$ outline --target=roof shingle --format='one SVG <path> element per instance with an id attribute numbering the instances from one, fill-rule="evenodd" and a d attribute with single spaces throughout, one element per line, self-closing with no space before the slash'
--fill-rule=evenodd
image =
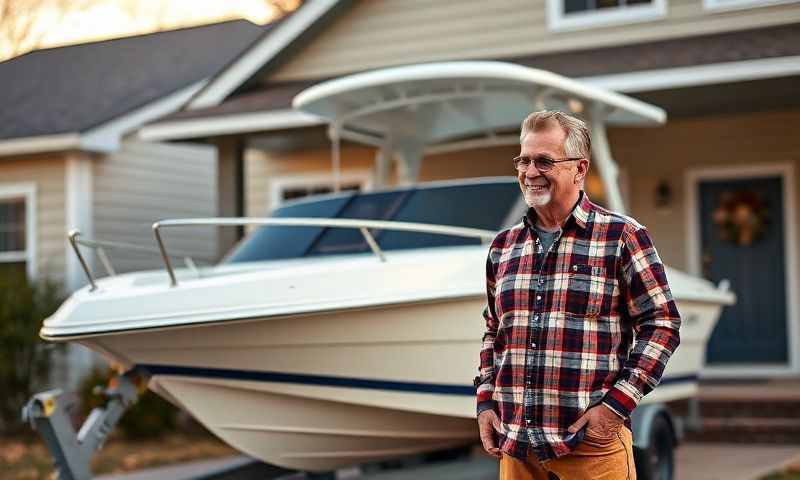
<path id="1" fill-rule="evenodd" d="M 6 139 L 84 131 L 118 117 L 214 74 L 272 27 L 260 27 L 243 19 L 202 26 L 83 44 L 38 50 L 0 63 L 0 140 Z"/>

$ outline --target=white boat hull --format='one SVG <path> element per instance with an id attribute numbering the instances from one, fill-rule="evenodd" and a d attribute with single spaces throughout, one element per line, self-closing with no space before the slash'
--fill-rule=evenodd
<path id="1" fill-rule="evenodd" d="M 241 451 L 272 464 L 304 470 L 325 470 L 407 454 L 439 449 L 477 441 L 474 388 L 469 383 L 475 373 L 483 327 L 478 315 L 485 300 L 478 295 L 458 299 L 294 316 L 267 318 L 88 337 L 80 341 L 90 348 L 100 351 L 125 367 L 141 366 L 152 373 L 150 388 L 185 409 L 219 437 Z M 720 312 L 721 304 L 679 300 L 678 305 L 684 319 L 681 345 L 669 364 L 661 385 L 643 401 L 662 402 L 694 396 L 706 341 Z"/>

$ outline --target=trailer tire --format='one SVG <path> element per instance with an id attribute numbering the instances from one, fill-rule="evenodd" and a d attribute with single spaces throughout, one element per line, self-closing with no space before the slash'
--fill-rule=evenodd
<path id="1" fill-rule="evenodd" d="M 655 417 L 651 426 L 646 448 L 634 448 L 634 457 L 638 480 L 672 480 L 674 475 L 674 453 L 675 439 L 670 422 L 661 414 Z"/>

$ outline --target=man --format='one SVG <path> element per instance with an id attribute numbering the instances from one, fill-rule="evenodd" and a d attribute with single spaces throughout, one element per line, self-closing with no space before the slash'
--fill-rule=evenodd
<path id="1" fill-rule="evenodd" d="M 479 431 L 485 450 L 500 459 L 500 479 L 635 479 L 629 416 L 643 396 L 657 385 L 668 359 L 678 345 L 680 320 L 662 264 L 646 229 L 631 218 L 604 209 L 592 203 L 582 188 L 590 163 L 590 137 L 585 122 L 560 112 L 543 111 L 531 114 L 522 122 L 520 155 L 514 159 L 520 186 L 529 209 L 522 223 L 500 233 L 491 244 L 486 267 L 488 305 L 484 312 L 486 323 L 477 387 Z"/>

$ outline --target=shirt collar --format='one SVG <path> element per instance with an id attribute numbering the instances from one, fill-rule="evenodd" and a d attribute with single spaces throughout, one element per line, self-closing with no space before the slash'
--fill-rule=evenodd
<path id="1" fill-rule="evenodd" d="M 580 196 L 564 225 L 564 229 L 568 228 L 571 224 L 573 222 L 582 229 L 586 228 L 593 205 L 585 192 L 581 189 Z M 535 210 L 531 207 L 529 207 L 526 214 L 523 218 L 523 223 L 529 228 L 533 228 L 537 218 Z"/>

